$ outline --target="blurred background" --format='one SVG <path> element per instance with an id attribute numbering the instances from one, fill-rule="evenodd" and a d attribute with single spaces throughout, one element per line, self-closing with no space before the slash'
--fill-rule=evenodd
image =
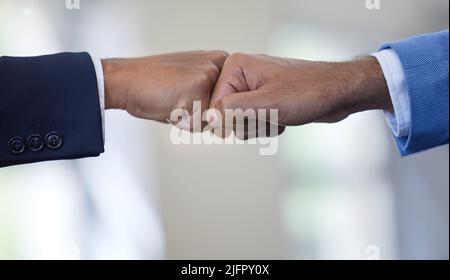
<path id="1" fill-rule="evenodd" d="M 449 146 L 401 159 L 381 112 L 361 113 L 335 125 L 311 125 L 289 129 L 280 139 L 278 154 L 272 156 L 260 157 L 257 145 L 172 145 L 169 139 L 169 126 L 135 119 L 122 112 L 107 111 L 106 116 L 106 153 L 99 158 L 35 164 L 0 169 L 0 259 L 449 259 Z M 365 0 L 249 0 L 245 1 L 191 0 L 142 1 L 138 0 L 81 0 L 79 9 L 67 9 L 65 0 L 0 0 L 0 55 L 28 56 L 68 51 L 87 51 L 98 57 L 130 57 L 185 50 L 217 49 L 319 60 L 343 60 L 373 52 L 384 42 L 401 39 L 416 34 L 447 29 L 449 24 L 449 2 L 445 0 L 380 0 L 380 9 L 367 9 Z"/>

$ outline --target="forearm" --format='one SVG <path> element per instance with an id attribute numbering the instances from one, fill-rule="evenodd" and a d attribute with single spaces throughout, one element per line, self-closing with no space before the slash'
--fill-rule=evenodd
<path id="1" fill-rule="evenodd" d="M 372 57 L 369 57 L 360 59 L 336 64 L 336 70 L 339 75 L 337 78 L 337 84 L 342 85 L 340 90 L 335 93 L 343 96 L 342 106 L 349 114 L 369 110 L 377 110 L 392 111 L 393 109 L 387 85 L 381 68 L 377 60 Z"/>

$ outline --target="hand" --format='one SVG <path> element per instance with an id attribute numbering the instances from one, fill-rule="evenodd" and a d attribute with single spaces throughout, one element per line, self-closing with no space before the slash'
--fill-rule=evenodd
<path id="1" fill-rule="evenodd" d="M 226 61 L 211 98 L 211 108 L 216 108 L 224 117 L 225 109 L 255 109 L 279 109 L 278 124 L 282 126 L 292 126 L 305 124 L 313 122 L 337 122 L 356 112 L 372 109 L 392 110 L 392 105 L 384 77 L 376 59 L 371 57 L 348 62 L 319 62 L 273 57 L 260 55 L 232 54 Z"/>
<path id="2" fill-rule="evenodd" d="M 193 101 L 201 101 L 203 111 L 209 108 L 211 93 L 219 76 L 222 67 L 228 55 L 221 51 L 198 51 L 196 52 L 188 52 L 158 55 L 142 58 L 120 59 L 107 59 L 102 61 L 105 80 L 105 109 L 123 109 L 135 117 L 163 122 L 169 119 L 171 112 L 176 109 L 185 109 L 192 114 Z"/>

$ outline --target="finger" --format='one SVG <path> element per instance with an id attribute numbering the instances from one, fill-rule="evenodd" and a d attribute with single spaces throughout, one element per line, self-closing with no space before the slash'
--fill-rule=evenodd
<path id="1" fill-rule="evenodd" d="M 228 92 L 223 92 L 226 96 L 217 101 L 213 101 L 214 95 L 211 99 L 210 103 L 213 104 L 211 109 L 213 113 L 208 121 L 212 127 L 231 127 L 232 129 L 235 122 L 234 117 L 245 117 L 242 111 L 248 109 L 252 101 L 257 102 L 253 96 L 258 94 L 255 92 L 236 92 L 231 88 Z M 246 117 L 256 119 L 256 114 L 253 116 L 248 116 Z M 221 89 L 224 90 L 229 90 L 227 89 Z"/>
<path id="2" fill-rule="evenodd" d="M 216 127 L 226 127 L 235 129 L 236 124 L 243 127 L 245 121 L 258 120 L 263 125 L 266 121 L 272 125 L 278 126 L 278 112 L 274 111 L 277 107 L 270 95 L 265 94 L 262 90 L 255 90 L 257 91 L 233 93 L 226 96 L 215 103 L 214 114 L 209 115 L 213 118 L 207 119 L 211 126 Z"/>
<path id="3" fill-rule="evenodd" d="M 275 125 L 269 122 L 257 120 L 253 120 L 249 119 L 250 120 L 246 120 L 245 124 L 243 127 L 238 124 L 235 125 L 234 132 L 236 137 L 242 140 L 247 140 L 255 138 L 270 138 L 275 137 L 280 135 L 284 132 L 286 127 L 279 125 Z"/>
<path id="4" fill-rule="evenodd" d="M 264 99 L 266 98 L 264 92 L 257 90 L 255 91 L 240 92 L 228 94 L 221 99 L 216 102 L 214 106 L 223 116 L 225 116 L 226 110 L 233 111 L 237 114 L 242 113 L 247 117 L 251 119 L 258 119 L 258 109 L 271 109 L 270 107 Z"/>
<path id="5" fill-rule="evenodd" d="M 219 78 L 221 70 L 217 67 L 218 66 L 211 62 L 205 66 L 205 70 L 204 70 L 209 80 L 209 84 L 210 86 L 208 90 L 208 103 L 206 104 L 208 108 L 210 105 L 210 100 L 213 91 Z"/>
<path id="6" fill-rule="evenodd" d="M 213 128 L 212 131 L 215 135 L 221 138 L 227 138 L 233 133 L 238 138 L 242 140 L 247 140 L 255 138 L 268 138 L 275 137 L 281 135 L 285 131 L 286 127 L 281 125 L 275 125 L 269 122 L 262 121 L 249 119 L 245 119 L 244 124 L 240 124 L 237 122 L 232 126 L 226 126 Z"/>
<path id="7" fill-rule="evenodd" d="M 283 134 L 287 127 L 283 126 L 276 126 L 269 123 L 266 123 L 266 128 L 264 129 L 259 129 L 255 131 L 248 130 L 245 130 L 243 135 L 242 137 L 242 133 L 241 133 L 234 131 L 234 133 L 238 139 L 245 141 L 256 138 L 271 138 L 279 136 Z M 262 132 L 260 132 L 266 129 L 266 133 Z"/>

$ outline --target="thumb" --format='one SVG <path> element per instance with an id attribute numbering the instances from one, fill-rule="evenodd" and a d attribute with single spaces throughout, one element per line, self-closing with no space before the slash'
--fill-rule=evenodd
<path id="1" fill-rule="evenodd" d="M 223 127 L 230 126 L 234 124 L 236 118 L 240 118 L 257 119 L 263 116 L 258 116 L 258 109 L 264 109 L 261 102 L 262 94 L 258 91 L 250 91 L 246 92 L 237 92 L 228 94 L 219 100 L 214 102 L 212 106 L 213 113 L 208 121 L 212 127 Z M 232 118 L 228 120 L 233 122 L 230 124 L 225 124 L 228 118 Z"/>
<path id="2" fill-rule="evenodd" d="M 222 70 L 216 83 L 210 100 L 210 108 L 215 108 L 216 102 L 231 94 L 242 92 L 246 92 L 253 89 L 249 89 L 247 78 L 244 74 L 245 63 L 242 62 L 240 56 L 234 54 L 229 57 L 225 62 L 223 66 Z"/>
<path id="3" fill-rule="evenodd" d="M 214 104 L 214 108 L 218 109 L 223 114 L 225 109 L 236 110 L 240 109 L 244 111 L 248 109 L 256 110 L 258 109 L 262 109 L 261 99 L 263 98 L 262 93 L 258 90 L 254 91 L 238 92 L 226 95 Z"/>
<path id="4" fill-rule="evenodd" d="M 243 140 L 258 137 L 273 137 L 283 133 L 286 128 L 278 123 L 278 113 L 277 111 L 274 119 L 271 109 L 274 109 L 266 99 L 267 98 L 262 91 L 255 91 L 235 93 L 227 95 L 215 103 L 212 116 L 216 120 L 209 124 L 214 128 L 222 128 L 220 136 L 228 136 L 230 131 L 234 131 L 237 137 Z"/>

